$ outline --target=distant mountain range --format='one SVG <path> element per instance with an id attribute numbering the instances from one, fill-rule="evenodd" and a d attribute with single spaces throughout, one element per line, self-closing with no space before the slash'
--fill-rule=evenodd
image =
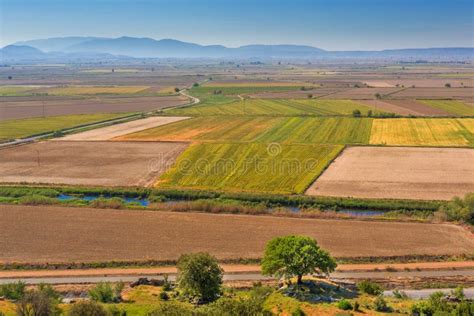
<path id="1" fill-rule="evenodd" d="M 170 39 L 155 40 L 150 38 L 123 37 L 115 38 L 87 37 L 64 37 L 56 38 L 40 39 L 20 42 L 7 46 L 0 50 L 0 59 L 5 62 L 44 60 L 61 60 L 65 61 L 86 60 L 141 58 L 210 58 L 233 59 L 314 59 L 351 58 L 358 59 L 369 58 L 392 59 L 426 59 L 459 60 L 472 59 L 474 55 L 474 48 L 439 48 L 405 49 L 373 51 L 328 51 L 315 47 L 299 45 L 250 45 L 234 48 L 230 48 L 220 45 L 202 45 Z"/>

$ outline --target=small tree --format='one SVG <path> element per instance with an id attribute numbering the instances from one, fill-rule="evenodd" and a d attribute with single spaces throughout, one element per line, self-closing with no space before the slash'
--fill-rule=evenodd
<path id="1" fill-rule="evenodd" d="M 310 100 L 313 96 L 312 94 L 308 94 L 307 96 Z"/>
<path id="2" fill-rule="evenodd" d="M 354 109 L 352 113 L 353 117 L 361 117 L 361 111 L 357 109 Z"/>
<path id="3" fill-rule="evenodd" d="M 199 87 L 199 83 L 195 82 L 194 84 L 193 82 L 193 87 Z"/>
<path id="4" fill-rule="evenodd" d="M 445 86 L 447 88 L 451 88 L 451 84 L 450 83 L 446 83 Z"/>
<path id="5" fill-rule="evenodd" d="M 177 264 L 178 274 L 178 286 L 183 292 L 183 294 L 189 297 L 193 297 L 206 302 L 213 301 L 219 297 L 222 283 L 223 271 L 219 266 L 216 258 L 207 253 L 197 253 L 193 254 L 187 254 L 180 257 Z"/>
<path id="6" fill-rule="evenodd" d="M 32 290 L 25 293 L 25 294 L 17 304 L 17 316 L 30 316 L 32 315 L 37 316 L 46 316 L 59 315 L 60 313 L 55 301 L 45 292 L 41 291 Z"/>
<path id="7" fill-rule="evenodd" d="M 298 284 L 302 284 L 302 277 L 307 274 L 320 273 L 328 274 L 334 271 L 337 265 L 334 259 L 330 256 L 328 252 L 320 248 L 315 240 L 309 237 L 303 236 L 286 236 L 273 239 L 267 244 L 262 262 L 262 271 L 264 275 L 273 275 L 280 277 L 290 278 L 296 276 Z"/>
<path id="8" fill-rule="evenodd" d="M 381 99 L 382 97 L 383 96 L 379 93 L 375 93 L 375 95 L 374 95 L 376 99 Z"/>
<path id="9" fill-rule="evenodd" d="M 177 94 L 180 90 L 178 87 L 175 87 L 174 90 Z"/>

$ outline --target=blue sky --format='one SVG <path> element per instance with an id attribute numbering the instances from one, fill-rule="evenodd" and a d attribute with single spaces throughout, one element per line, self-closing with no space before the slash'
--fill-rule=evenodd
<path id="1" fill-rule="evenodd" d="M 171 38 L 203 44 L 221 44 L 231 47 L 255 43 L 270 44 L 280 43 L 309 45 L 331 50 L 357 50 L 416 47 L 474 46 L 474 6 L 472 0 L 323 0 L 226 0 L 36 0 L 0 0 L 0 46 L 23 40 L 61 36 L 94 36 L 115 37 L 124 36 L 149 37 L 157 39 Z"/>

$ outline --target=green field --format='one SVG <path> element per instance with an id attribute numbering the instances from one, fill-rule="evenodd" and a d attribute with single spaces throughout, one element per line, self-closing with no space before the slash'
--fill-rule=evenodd
<path id="1" fill-rule="evenodd" d="M 449 100 L 419 100 L 420 102 L 432 107 L 440 109 L 445 111 L 451 114 L 462 116 L 474 116 L 474 106 L 470 106 L 459 101 Z"/>
<path id="2" fill-rule="evenodd" d="M 333 117 L 329 118 L 303 117 L 250 117 L 240 116 L 236 117 L 228 116 L 213 116 L 209 117 L 198 117 L 150 129 L 120 137 L 121 140 L 171 141 L 231 142 L 252 142 L 265 143 L 278 142 L 288 144 L 292 143 L 313 144 L 368 144 L 370 137 L 372 119 L 366 118 Z"/>
<path id="3" fill-rule="evenodd" d="M 155 185 L 161 188 L 177 188 L 210 189 L 237 191 L 271 192 L 278 193 L 302 193 L 337 155 L 343 149 L 343 145 L 290 145 L 246 143 L 237 144 L 233 143 L 216 144 L 212 143 L 197 143 L 190 146 L 178 159 L 174 166 L 165 173 Z"/>
<path id="4" fill-rule="evenodd" d="M 257 137 L 256 141 L 263 142 L 302 143 L 325 144 L 366 144 L 369 142 L 372 123 L 372 119 L 368 118 L 309 118 L 294 117 L 290 118 L 285 118 L 272 126 L 272 128 L 266 130 Z"/>
<path id="5" fill-rule="evenodd" d="M 367 115 L 368 110 L 372 110 L 375 114 L 377 111 L 365 105 L 349 100 L 329 100 L 283 99 L 279 100 L 261 99 L 247 99 L 243 100 L 238 100 L 222 104 L 216 103 L 212 104 L 208 103 L 185 108 L 170 110 L 168 114 L 179 115 L 204 116 L 207 115 L 250 115 L 261 116 L 265 115 L 282 116 L 302 116 L 306 115 L 319 116 L 352 115 L 353 110 L 360 110 L 363 115 Z"/>
<path id="6" fill-rule="evenodd" d="M 73 115 L 59 116 L 40 118 L 33 118 L 14 120 L 0 121 L 0 140 L 14 139 L 27 137 L 33 135 L 59 130 L 85 124 L 103 121 L 119 117 L 126 116 L 127 114 L 122 113 L 120 114 L 95 114 Z"/>

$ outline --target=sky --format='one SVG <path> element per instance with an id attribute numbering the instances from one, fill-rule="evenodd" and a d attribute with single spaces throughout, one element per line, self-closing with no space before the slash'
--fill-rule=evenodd
<path id="1" fill-rule="evenodd" d="M 171 38 L 201 44 L 219 44 L 232 47 L 250 44 L 304 44 L 330 50 L 370 50 L 425 47 L 474 47 L 474 1 L 470 0 L 263 0 L 0 0 L 0 47 L 17 41 L 51 37 L 84 36 L 118 37 L 123 36 L 148 37 L 156 39 Z"/>

